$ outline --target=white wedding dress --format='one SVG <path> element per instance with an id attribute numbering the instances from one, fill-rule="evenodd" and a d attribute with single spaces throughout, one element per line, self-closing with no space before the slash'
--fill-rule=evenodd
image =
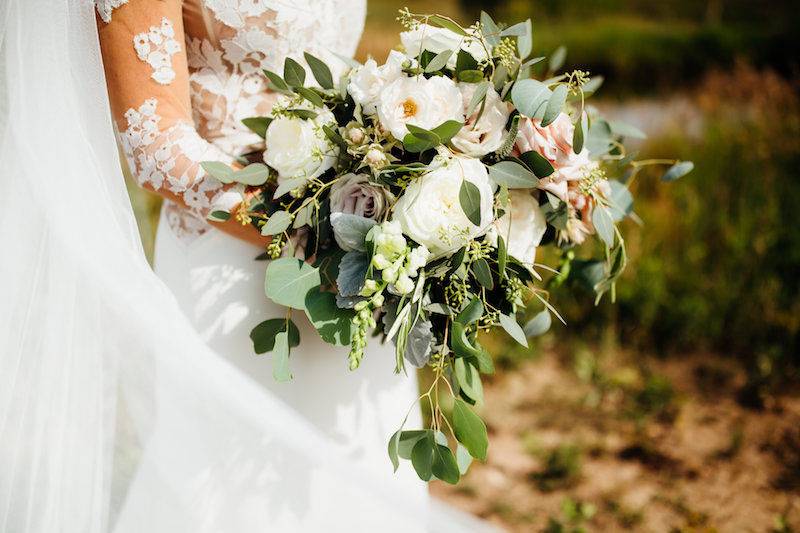
<path id="1" fill-rule="evenodd" d="M 363 4 L 342 1 L 180 0 L 1 0 L 0 11 L 0 371 L 0 533 L 237 533 L 489 531 L 489 526 L 433 502 L 407 466 L 392 476 L 385 443 L 416 396 L 414 379 L 393 375 L 390 351 L 375 344 L 358 372 L 348 373 L 344 354 L 319 343 L 305 324 L 302 343 L 291 360 L 294 382 L 279 385 L 272 381 L 269 357 L 251 355 L 247 332 L 259 320 L 282 312 L 261 298 L 263 264 L 251 261 L 257 250 L 207 228 L 201 214 L 226 191 L 199 175 L 197 158 L 223 157 L 243 144 L 235 118 L 252 111 L 246 99 L 229 108 L 237 95 L 258 94 L 246 56 L 265 66 L 307 46 L 352 52 L 363 20 Z M 114 143 L 114 121 L 135 175 L 152 188 L 164 187 L 190 209 L 166 208 L 157 249 L 158 280 L 144 258 Z M 111 115 L 94 11 L 109 29 L 117 16 L 131 33 L 122 82 L 129 89 L 154 93 Z M 188 65 L 184 49 L 196 46 L 210 65 Z M 149 25 L 141 29 L 124 15 L 144 6 Z M 180 40 L 182 7 L 188 30 L 210 37 Z M 246 48 L 268 42 L 274 54 L 269 60 Z M 110 93 L 112 112 L 125 96 Z M 418 426 L 420 414 L 414 409 L 408 425 Z M 180 85 L 186 90 L 185 100 L 170 91 Z M 206 81 L 208 93 L 188 90 Z M 310 26 L 324 27 L 318 34 L 299 31 Z M 235 69 L 224 57 L 242 60 Z M 251 27 L 249 17 L 265 17 Z"/>

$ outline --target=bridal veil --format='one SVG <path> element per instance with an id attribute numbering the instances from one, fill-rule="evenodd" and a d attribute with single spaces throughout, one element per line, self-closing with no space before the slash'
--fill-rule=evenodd
<path id="1" fill-rule="evenodd" d="M 487 527 L 439 506 L 416 510 L 389 486 L 377 484 L 333 452 L 307 422 L 204 346 L 182 315 L 170 293 L 153 274 L 145 260 L 120 169 L 111 124 L 91 0 L 0 0 L 0 531 L 12 533 L 57 532 L 93 533 L 120 532 L 405 531 L 476 531 Z"/>

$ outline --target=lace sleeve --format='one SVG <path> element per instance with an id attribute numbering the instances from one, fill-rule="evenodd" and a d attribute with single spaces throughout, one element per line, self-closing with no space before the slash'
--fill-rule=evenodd
<path id="1" fill-rule="evenodd" d="M 241 200 L 241 194 L 206 174 L 199 163 L 208 159 L 233 163 L 233 158 L 202 138 L 196 131 L 191 118 L 189 79 L 183 29 L 181 0 L 164 0 L 156 2 L 145 0 L 96 0 L 98 7 L 98 27 L 112 110 L 120 143 L 131 172 L 139 185 L 152 190 L 181 205 L 198 218 L 204 219 L 212 209 L 231 209 Z"/>

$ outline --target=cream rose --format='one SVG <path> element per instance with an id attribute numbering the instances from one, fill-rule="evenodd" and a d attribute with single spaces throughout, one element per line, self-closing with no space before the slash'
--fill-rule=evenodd
<path id="1" fill-rule="evenodd" d="M 502 144 L 505 131 L 505 125 L 510 114 L 507 103 L 503 102 L 493 87 L 489 87 L 486 96 L 483 113 L 477 121 L 480 110 L 480 105 L 467 120 L 464 126 L 457 135 L 452 138 L 451 143 L 459 152 L 472 157 L 481 157 L 499 149 Z M 478 84 L 471 83 L 459 83 L 458 87 L 461 93 L 464 107 L 465 114 Z"/>
<path id="2" fill-rule="evenodd" d="M 274 119 L 269 126 L 266 136 L 266 149 L 263 160 L 278 173 L 278 183 L 295 178 L 305 178 L 309 180 L 317 177 L 334 166 L 338 155 L 338 147 L 329 140 L 321 129 L 322 124 L 336 123 L 333 116 L 328 110 L 321 110 L 315 119 L 302 119 L 290 116 L 280 116 Z"/>
<path id="3" fill-rule="evenodd" d="M 453 54 L 448 58 L 448 66 L 452 68 L 456 65 L 457 51 L 463 50 L 469 53 L 473 58 L 479 62 L 487 59 L 486 50 L 476 38 L 462 36 L 448 29 L 436 27 L 421 23 L 416 29 L 400 33 L 401 42 L 406 52 L 409 57 L 417 57 L 423 49 L 437 54 L 446 50 L 452 50 Z"/>
<path id="4" fill-rule="evenodd" d="M 384 65 L 378 66 L 374 59 L 369 59 L 351 75 L 347 90 L 357 104 L 361 104 L 363 112 L 368 115 L 375 114 L 378 100 L 384 87 L 402 76 L 402 63 L 408 59 L 398 51 L 391 51 Z"/>
<path id="5" fill-rule="evenodd" d="M 546 219 L 536 199 L 528 191 L 513 189 L 509 191 L 509 204 L 504 215 L 494 223 L 493 232 L 502 237 L 506 243 L 508 254 L 529 267 L 534 262 L 537 248 L 547 228 Z"/>
<path id="6" fill-rule="evenodd" d="M 404 76 L 390 83 L 381 93 L 377 109 L 378 117 L 383 128 L 391 133 L 397 140 L 402 140 L 408 132 L 407 123 L 426 129 L 432 129 L 448 120 L 464 121 L 464 115 L 461 94 L 453 81 L 448 78 L 439 76 L 428 79 L 421 76 L 412 78 Z"/>
<path id="7" fill-rule="evenodd" d="M 477 159 L 455 157 L 411 182 L 395 205 L 393 218 L 400 223 L 404 234 L 428 248 L 435 258 L 454 251 L 463 246 L 472 239 L 484 233 L 491 223 L 493 212 L 493 191 L 486 167 Z M 480 205 L 481 223 L 478 227 L 471 223 L 464 213 L 459 200 L 460 186 L 465 179 L 477 186 L 481 197 Z"/>
<path id="8" fill-rule="evenodd" d="M 597 165 L 589 159 L 589 152 L 585 147 L 579 154 L 575 154 L 572 147 L 572 142 L 574 127 L 568 115 L 562 113 L 549 125 L 542 128 L 540 119 L 523 118 L 520 122 L 515 147 L 522 153 L 534 150 L 550 161 L 555 171 L 551 176 L 540 180 L 539 187 L 549 191 L 564 201 L 568 201 L 568 182 L 581 179 Z"/>
<path id="9" fill-rule="evenodd" d="M 387 209 L 393 199 L 393 195 L 386 189 L 376 184 L 370 183 L 367 175 L 350 173 L 341 177 L 331 186 L 330 201 L 330 208 L 332 213 L 341 213 L 357 215 L 368 219 L 379 220 Z"/>

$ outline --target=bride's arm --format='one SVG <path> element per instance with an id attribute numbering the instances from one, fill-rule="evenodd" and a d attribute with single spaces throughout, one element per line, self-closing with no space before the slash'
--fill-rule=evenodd
<path id="1" fill-rule="evenodd" d="M 139 184 L 164 196 L 204 218 L 214 209 L 223 208 L 233 210 L 242 199 L 232 185 L 225 186 L 205 172 L 200 165 L 200 161 L 221 161 L 233 163 L 232 158 L 203 139 L 194 128 L 191 111 L 188 70 L 182 16 L 182 0 L 132 0 L 98 18 L 98 28 L 112 111 L 122 147 L 131 171 Z M 226 223 L 212 223 L 220 229 L 250 242 L 262 245 L 268 242 L 254 227 L 242 225 L 232 218 Z"/>

